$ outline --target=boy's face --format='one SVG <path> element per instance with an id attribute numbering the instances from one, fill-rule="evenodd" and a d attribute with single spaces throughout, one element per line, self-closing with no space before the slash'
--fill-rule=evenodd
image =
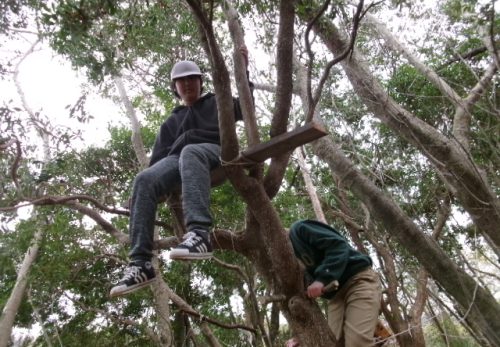
<path id="1" fill-rule="evenodd" d="M 188 76 L 182 77 L 175 80 L 175 85 L 177 92 L 183 101 L 185 105 L 189 106 L 193 105 L 200 96 L 201 92 L 201 80 L 200 76 L 196 75 L 192 75 Z"/>

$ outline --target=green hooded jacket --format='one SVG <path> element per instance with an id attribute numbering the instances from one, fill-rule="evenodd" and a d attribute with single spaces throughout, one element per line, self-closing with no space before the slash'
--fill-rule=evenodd
<path id="1" fill-rule="evenodd" d="M 354 275 L 363 270 L 372 266 L 372 261 L 370 257 L 356 250 L 350 246 L 346 239 L 333 228 L 323 223 L 313 220 L 303 220 L 295 222 L 291 227 L 289 235 L 296 257 L 300 259 L 305 266 L 307 274 L 315 281 L 322 282 L 325 286 L 336 279 L 339 283 L 339 289 Z M 330 299 L 334 296 L 336 292 L 324 293 L 323 298 Z"/>

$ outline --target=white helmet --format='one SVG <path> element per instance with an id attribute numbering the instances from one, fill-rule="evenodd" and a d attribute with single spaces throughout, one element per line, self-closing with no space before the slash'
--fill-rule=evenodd
<path id="1" fill-rule="evenodd" d="M 171 74 L 171 80 L 175 80 L 175 79 L 183 77 L 192 75 L 196 75 L 201 76 L 202 74 L 197 64 L 192 61 L 190 61 L 184 60 L 186 61 L 181 61 L 176 63 L 172 69 Z"/>

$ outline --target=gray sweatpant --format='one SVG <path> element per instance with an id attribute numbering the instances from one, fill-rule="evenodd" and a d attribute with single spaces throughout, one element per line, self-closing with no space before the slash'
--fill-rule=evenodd
<path id="1" fill-rule="evenodd" d="M 199 229 L 208 229 L 212 224 L 212 219 L 210 211 L 210 190 L 211 186 L 210 171 L 220 165 L 220 146 L 215 144 L 203 143 L 186 145 L 179 155 L 174 155 L 164 158 L 138 174 L 135 179 L 131 204 L 129 231 L 131 246 L 129 257 L 131 261 L 149 261 L 152 256 L 154 228 L 154 221 L 159 199 L 168 194 L 180 184 L 182 189 L 182 199 L 185 223 L 188 230 Z"/>

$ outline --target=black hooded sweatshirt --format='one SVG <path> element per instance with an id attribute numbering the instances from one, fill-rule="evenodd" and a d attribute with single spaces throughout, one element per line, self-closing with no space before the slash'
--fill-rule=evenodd
<path id="1" fill-rule="evenodd" d="M 215 94 L 208 93 L 201 97 L 191 106 L 179 106 L 174 109 L 170 115 L 161 126 L 154 145 L 150 161 L 150 166 L 162 159 L 170 155 L 178 155 L 181 151 L 183 147 L 189 144 L 206 143 L 220 144 L 218 113 Z M 240 105 L 238 99 L 233 98 L 236 120 L 242 120 L 242 115 Z"/>

